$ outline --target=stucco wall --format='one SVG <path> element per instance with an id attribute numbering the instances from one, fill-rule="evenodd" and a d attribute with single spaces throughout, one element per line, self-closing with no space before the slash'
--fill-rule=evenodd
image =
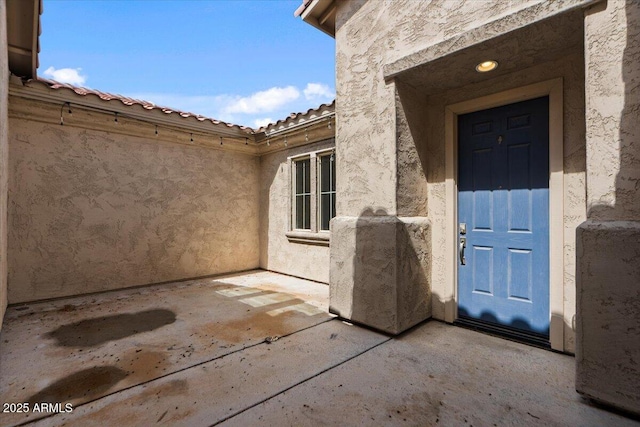
<path id="1" fill-rule="evenodd" d="M 496 18 L 540 1 L 504 2 L 455 1 L 443 2 L 418 2 L 406 1 L 369 1 L 337 2 L 336 35 L 337 137 L 339 141 L 336 148 L 338 157 L 344 159 L 358 159 L 358 162 L 346 161 L 338 165 L 338 191 L 341 196 L 337 202 L 337 216 L 356 216 L 368 209 L 383 210 L 390 215 L 396 215 L 396 133 L 395 88 L 393 83 L 386 83 L 382 71 L 383 65 Z"/>
<path id="2" fill-rule="evenodd" d="M 386 215 L 426 216 L 431 222 L 433 317 L 444 319 L 445 301 L 450 293 L 446 288 L 446 265 L 452 261 L 445 251 L 446 190 L 445 185 L 445 106 L 451 104 L 559 77 L 563 78 L 564 146 L 563 238 L 564 254 L 564 299 L 563 304 L 564 350 L 574 352 L 575 276 L 575 228 L 585 219 L 584 70 L 581 3 L 577 1 L 558 3 L 541 1 L 505 2 L 403 2 L 352 1 L 338 4 L 336 41 L 337 47 L 337 154 L 347 161 L 338 164 L 339 217 L 357 216 L 366 211 L 381 212 Z M 473 71 L 473 65 L 495 53 L 503 54 L 498 77 L 481 76 Z M 385 79 L 387 64 L 409 64 L 416 61 L 411 72 Z M 419 58 L 428 58 L 431 63 L 423 68 L 418 67 Z M 474 41 L 477 36 L 491 41 L 484 44 Z M 506 28 L 513 29 L 506 37 L 498 37 Z M 466 43 L 464 51 L 455 50 Z"/>
<path id="3" fill-rule="evenodd" d="M 640 270 L 637 265 L 640 254 L 640 135 L 640 89 L 640 3 L 631 1 L 604 1 L 585 12 L 586 75 L 586 134 L 587 198 L 588 220 L 578 228 L 577 289 L 576 390 L 591 398 L 640 415 L 640 369 L 637 361 L 640 350 Z"/>
<path id="4" fill-rule="evenodd" d="M 292 242 L 286 236 L 289 226 L 291 190 L 290 185 L 291 178 L 287 160 L 291 156 L 303 155 L 310 152 L 334 147 L 334 138 L 331 139 L 269 154 L 262 156 L 260 160 L 260 267 L 265 269 L 292 275 L 325 283 L 329 283 L 329 247 L 315 244 Z"/>
<path id="5" fill-rule="evenodd" d="M 37 122 L 10 118 L 9 240 L 9 303 L 78 294 L 255 268 L 259 266 L 258 207 L 259 159 L 253 156 L 126 135 Z M 22 101 L 12 97 L 11 105 Z"/>
<path id="6" fill-rule="evenodd" d="M 587 120 L 588 192 L 587 201 L 590 220 L 640 220 L 640 198 L 638 194 L 640 187 L 640 150 L 637 144 L 640 139 L 640 128 L 638 124 L 640 97 L 638 82 L 640 78 L 640 8 L 637 2 L 612 1 L 593 8 L 585 15 L 585 42 L 588 47 L 586 56 Z"/>
<path id="7" fill-rule="evenodd" d="M 9 75 L 8 68 L 6 22 L 6 5 L 4 1 L 0 1 L 0 327 L 1 327 L 7 303 L 7 216 L 8 150 L 8 85 Z"/>

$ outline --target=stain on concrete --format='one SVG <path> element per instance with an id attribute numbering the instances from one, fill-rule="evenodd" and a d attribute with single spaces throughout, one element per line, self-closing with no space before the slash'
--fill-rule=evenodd
<path id="1" fill-rule="evenodd" d="M 83 320 L 61 326 L 45 335 L 46 337 L 55 339 L 58 346 L 69 347 L 93 347 L 111 341 L 117 340 L 140 333 L 152 331 L 175 322 L 176 316 L 173 311 L 165 309 L 154 309 L 133 313 L 126 313 Z"/>
<path id="2" fill-rule="evenodd" d="M 139 398 L 141 402 L 141 404 L 147 400 L 145 399 L 155 398 L 159 400 L 164 397 L 176 395 L 186 394 L 189 389 L 188 381 L 181 379 L 179 380 L 172 380 L 166 383 L 153 387 L 149 388 L 140 394 Z"/>
<path id="3" fill-rule="evenodd" d="M 79 403 L 95 402 L 85 405 L 89 412 L 108 407 L 95 421 L 75 425 L 153 425 L 168 411 L 157 425 L 187 424 L 181 419 L 193 405 L 208 405 L 206 396 L 200 396 L 192 384 L 166 384 L 173 379 L 183 379 L 175 373 L 215 358 L 220 358 L 242 347 L 259 344 L 268 336 L 283 336 L 330 319 L 326 313 L 309 315 L 299 310 L 303 301 L 294 298 L 284 301 L 264 299 L 265 306 L 255 307 L 240 300 L 261 296 L 294 295 L 301 288 L 309 288 L 312 295 L 319 295 L 328 290 L 326 286 L 265 272 L 253 272 L 238 277 L 233 281 L 254 286 L 242 286 L 231 282 L 217 285 L 210 278 L 187 282 L 173 283 L 60 301 L 31 304 L 26 311 L 10 311 L 0 345 L 0 402 L 27 402 L 30 396 L 71 374 L 96 366 L 111 366 L 121 370 L 124 378 L 100 394 L 78 397 L 73 403 L 75 408 Z M 124 338 L 89 347 L 77 347 L 73 344 L 93 344 L 118 336 L 78 339 L 80 335 L 102 334 L 99 328 L 117 328 L 132 329 L 134 323 L 144 322 L 145 318 L 155 325 L 168 324 L 155 330 L 126 337 L 132 331 L 119 333 Z M 145 399 L 118 400 L 114 395 L 133 387 L 142 392 L 153 389 Z M 28 417 L 21 414 L 6 419 L 0 414 L 0 425 L 29 421 L 39 417 L 35 412 Z M 160 402 L 156 412 L 149 418 L 136 409 L 147 402 Z M 278 277 L 283 277 L 281 292 L 264 291 L 261 287 L 263 280 L 278 283 Z M 166 406 L 164 398 L 177 394 L 177 400 L 186 404 Z M 271 344 L 271 352 L 288 345 L 288 340 L 281 340 Z M 79 416 L 67 414 L 54 417 L 62 424 Z M 215 291 L 238 289 L 237 296 L 226 296 Z M 143 311 L 169 309 L 176 315 L 168 311 L 157 313 L 156 319 Z M 134 328 L 138 331 L 152 329 L 153 325 Z M 217 323 L 221 324 L 203 330 L 203 326 Z M 283 315 L 280 310 L 290 310 L 291 314 Z M 234 345 L 221 338 L 240 342 Z M 246 362 L 241 365 L 244 371 L 249 368 Z M 78 408 L 79 415 L 87 410 Z"/>
<path id="4" fill-rule="evenodd" d="M 440 410 L 444 404 L 442 398 L 438 396 L 434 396 L 428 392 L 417 392 L 405 397 L 402 404 L 394 405 L 387 405 L 387 412 L 388 422 L 393 423 L 398 423 L 410 421 L 413 422 L 419 422 L 420 425 L 435 425 L 440 422 Z"/>
<path id="5" fill-rule="evenodd" d="M 166 373 L 169 366 L 166 353 L 154 351 L 150 351 L 143 349 L 136 349 L 126 353 L 118 364 L 123 369 L 130 375 L 137 380 L 142 381 L 153 379 Z"/>
<path id="6" fill-rule="evenodd" d="M 181 379 L 164 382 L 153 382 L 144 386 L 143 390 L 138 394 L 127 400 L 124 411 L 122 402 L 111 403 L 87 414 L 87 418 L 80 422 L 83 425 L 145 425 L 144 410 L 140 411 L 131 408 L 144 408 L 171 396 L 186 395 L 189 391 L 188 381 Z M 176 413 L 176 406 L 163 406 L 158 414 L 156 424 L 163 421 L 162 425 L 172 425 L 169 421 Z"/>
<path id="7" fill-rule="evenodd" d="M 127 376 L 126 372 L 114 366 L 101 366 L 86 369 L 72 374 L 55 382 L 32 396 L 28 400 L 31 406 L 36 403 L 64 403 L 75 402 L 79 399 L 86 401 L 102 395 Z"/>
<path id="8" fill-rule="evenodd" d="M 294 323 L 296 317 L 301 316 L 293 312 L 286 312 L 273 316 L 270 315 L 265 312 L 258 312 L 236 320 L 211 323 L 205 325 L 201 328 L 201 332 L 205 333 L 208 337 L 234 344 L 245 342 L 249 339 L 288 335 L 298 329 Z"/>

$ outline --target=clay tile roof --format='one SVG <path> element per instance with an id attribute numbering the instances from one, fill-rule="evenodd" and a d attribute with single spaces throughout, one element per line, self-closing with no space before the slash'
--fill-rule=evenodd
<path id="1" fill-rule="evenodd" d="M 256 129 L 256 132 L 266 132 L 269 130 L 274 130 L 277 128 L 282 128 L 301 123 L 307 120 L 321 116 L 328 116 L 335 112 L 335 99 L 331 103 L 323 104 L 316 108 L 309 109 L 305 112 L 292 113 L 286 118 Z"/>
<path id="2" fill-rule="evenodd" d="M 223 125 L 232 128 L 238 129 L 248 133 L 254 133 L 253 129 L 249 127 L 228 123 L 215 119 L 207 117 L 194 113 L 181 111 L 170 108 L 157 105 L 151 102 L 146 101 L 115 94 L 108 93 L 88 88 L 80 87 L 65 83 L 61 83 L 53 80 L 38 77 L 37 81 L 48 86 L 50 89 L 59 90 L 69 90 L 80 96 L 95 96 L 105 101 L 118 101 L 127 106 L 139 105 L 148 110 L 159 110 L 166 114 L 176 114 L 183 118 L 187 118 L 192 117 L 201 122 L 208 121 L 216 125 Z"/>
<path id="3" fill-rule="evenodd" d="M 105 101 L 118 101 L 127 106 L 139 105 L 146 110 L 159 110 L 166 114 L 177 114 L 179 117 L 186 118 L 192 117 L 201 122 L 208 121 L 215 125 L 221 125 L 240 130 L 247 133 L 255 133 L 264 132 L 297 124 L 316 117 L 329 115 L 335 111 L 335 100 L 327 104 L 322 104 L 318 107 L 309 109 L 305 112 L 292 113 L 286 118 L 256 129 L 244 126 L 228 123 L 223 121 L 193 113 L 176 110 L 168 107 L 159 106 L 151 102 L 132 98 L 121 95 L 104 92 L 88 88 L 81 87 L 44 78 L 38 77 L 36 81 L 47 86 L 48 88 L 56 90 L 66 90 L 71 91 L 80 96 L 95 96 Z"/>
<path id="4" fill-rule="evenodd" d="M 295 18 L 296 17 L 300 16 L 312 1 L 313 0 L 303 0 L 301 5 L 298 7 L 294 13 Z"/>

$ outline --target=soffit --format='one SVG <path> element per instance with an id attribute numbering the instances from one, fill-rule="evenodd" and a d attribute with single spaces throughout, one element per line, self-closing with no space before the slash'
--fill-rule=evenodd
<path id="1" fill-rule="evenodd" d="M 10 73 L 26 78 L 35 78 L 38 66 L 39 40 L 39 36 L 41 32 L 40 21 L 40 16 L 42 12 L 42 0 L 7 0 L 6 6 L 7 22 L 8 61 Z"/>
<path id="2" fill-rule="evenodd" d="M 402 59 L 384 67 L 385 79 L 397 79 L 426 95 L 441 93 L 447 90 L 495 78 L 539 64 L 549 62 L 575 52 L 583 52 L 584 17 L 582 9 L 578 8 L 508 31 L 492 31 L 484 38 L 466 34 L 451 43 L 456 49 L 451 51 L 443 45 L 449 45 L 449 40 L 412 56 Z M 486 73 L 475 72 L 475 65 L 486 60 L 495 60 L 500 64 L 496 70 Z M 460 40 L 470 41 L 467 45 Z"/>
<path id="3" fill-rule="evenodd" d="M 304 21 L 317 28 L 329 35 L 335 38 L 336 5 L 334 0 L 303 0 L 303 1 L 299 8 L 295 11 L 294 16 L 300 16 Z"/>

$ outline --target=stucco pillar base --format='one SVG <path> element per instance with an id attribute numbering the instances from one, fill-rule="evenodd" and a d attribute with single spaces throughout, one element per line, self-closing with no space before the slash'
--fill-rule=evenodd
<path id="1" fill-rule="evenodd" d="M 430 247 L 431 237 L 430 221 L 424 217 L 364 216 L 360 217 L 336 217 L 331 222 L 330 277 L 330 311 L 345 319 L 392 334 L 398 334 L 431 316 L 430 263 L 431 255 Z"/>
<path id="2" fill-rule="evenodd" d="M 577 228 L 577 273 L 576 388 L 578 392 L 599 401 L 640 415 L 640 221 L 611 221 L 603 222 L 587 221 Z"/>

